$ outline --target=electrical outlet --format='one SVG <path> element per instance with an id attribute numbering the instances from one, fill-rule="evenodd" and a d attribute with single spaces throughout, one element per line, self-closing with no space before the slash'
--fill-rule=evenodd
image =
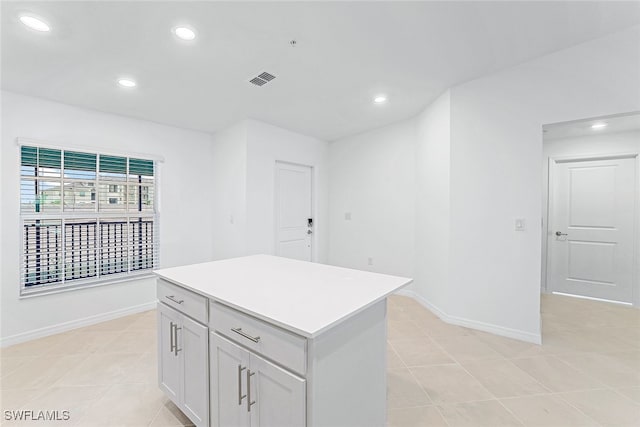
<path id="1" fill-rule="evenodd" d="M 351 212 L 345 212 L 344 216 L 345 220 L 349 220 L 353 219 L 351 217 Z"/>
<path id="2" fill-rule="evenodd" d="M 372 257 L 368 257 L 368 265 L 372 266 L 373 264 L 373 259 Z"/>

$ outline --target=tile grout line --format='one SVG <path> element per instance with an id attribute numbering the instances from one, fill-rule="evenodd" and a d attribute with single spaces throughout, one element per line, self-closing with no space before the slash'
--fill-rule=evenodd
<path id="1" fill-rule="evenodd" d="M 611 390 L 619 395 L 628 401 L 636 405 L 636 406 L 640 406 L 640 402 L 638 402 L 631 398 L 627 396 L 620 392 L 620 388 L 626 388 L 624 387 L 621 387 L 617 388 L 612 388 Z M 634 388 L 639 386 L 632 386 L 630 387 L 626 387 L 629 388 Z"/>
<path id="2" fill-rule="evenodd" d="M 509 413 L 513 416 L 513 418 L 523 426 L 526 424 L 518 417 L 508 408 L 504 405 L 496 395 L 486 388 L 482 382 L 477 378 L 456 358 L 448 352 L 446 350 L 440 343 L 434 340 L 429 337 L 434 344 L 441 349 L 441 351 L 451 358 L 454 361 L 484 389 L 492 396 L 493 396 L 495 401 Z M 490 360 L 504 360 L 520 370 L 545 389 L 551 391 L 549 389 L 527 373 L 501 354 L 502 359 L 487 359 Z M 497 352 L 489 343 L 484 343 L 488 345 L 492 350 Z M 436 407 L 440 414 L 444 417 L 441 410 L 436 405 Z M 550 393 L 540 394 L 543 395 L 547 395 Z M 473 402 L 462 402 L 465 403 L 474 403 Z M 481 342 L 481 338 L 477 337 Z"/>
<path id="3" fill-rule="evenodd" d="M 161 411 L 162 411 L 163 405 L 160 405 L 157 412 L 156 413 L 147 424 L 148 427 L 152 425 L 156 420 L 159 416 Z"/>
<path id="4" fill-rule="evenodd" d="M 413 380 L 427 397 L 429 399 L 430 405 L 424 405 L 414 406 L 399 408 L 387 408 L 387 413 L 391 410 L 400 410 L 410 408 L 435 407 L 435 405 L 433 401 L 427 392 L 417 380 L 404 360 L 397 351 L 395 347 L 389 338 L 387 333 L 387 343 L 391 348 L 398 358 L 404 367 L 405 368 L 400 368 L 401 370 L 406 369 L 409 374 Z M 447 426 L 449 425 L 436 406 L 436 409 Z M 407 341 L 414 342 L 414 339 L 404 338 L 406 339 L 400 339 L 395 341 L 403 340 Z M 410 318 L 407 320 L 411 320 L 411 316 Z M 390 421 L 387 419 L 387 423 Z"/>
<path id="5" fill-rule="evenodd" d="M 555 396 L 561 401 L 577 411 L 588 419 L 593 421 L 596 424 L 600 426 L 604 426 L 602 424 L 589 415 L 587 414 L 575 405 L 570 402 L 558 394 L 558 395 Z"/>
<path id="6" fill-rule="evenodd" d="M 461 362 L 448 352 L 437 341 L 433 340 L 432 340 L 436 346 L 440 348 L 443 353 L 444 353 L 453 360 L 455 361 L 458 366 L 459 366 L 485 390 L 488 394 L 492 396 L 497 400 L 497 397 L 489 390 L 472 374 L 463 366 Z"/>
<path id="7" fill-rule="evenodd" d="M 556 355 L 552 355 L 555 359 L 568 366 L 580 373 L 584 375 L 588 378 L 602 385 L 602 388 L 613 388 L 613 386 L 608 385 L 579 367 L 574 365 L 573 364 L 558 357 Z M 594 354 L 600 354 L 595 352 L 575 352 L 583 354 L 585 353 Z"/>
<path id="8" fill-rule="evenodd" d="M 525 422 L 518 417 L 514 412 L 504 405 L 504 403 L 499 399 L 497 399 L 498 404 L 504 408 L 508 413 L 512 415 L 515 420 L 519 422 L 522 426 L 526 426 Z"/>
<path id="9" fill-rule="evenodd" d="M 576 353 L 581 354 L 608 354 L 603 352 L 598 352 L 590 350 L 581 350 L 577 351 L 569 351 L 548 355 L 563 364 L 573 369 L 577 372 L 602 385 L 602 387 L 587 389 L 558 392 L 551 393 L 551 395 L 555 397 L 584 416 L 598 425 L 602 424 L 583 411 L 578 407 L 570 402 L 564 395 L 571 393 L 596 390 L 610 390 L 619 395 L 636 404 L 637 403 L 620 393 L 612 386 L 601 381 L 578 366 L 562 359 L 558 354 Z M 608 329 L 607 325 L 600 326 L 584 328 L 583 333 L 588 333 L 592 331 L 597 331 L 603 329 Z M 562 332 L 566 331 L 569 333 L 576 333 L 575 330 L 559 328 Z M 625 344 L 623 340 L 618 339 L 619 342 Z M 632 352 L 635 350 L 628 350 L 628 352 Z"/>
<path id="10" fill-rule="evenodd" d="M 546 386 L 536 378 L 534 377 L 526 371 L 515 364 L 512 359 L 506 359 L 508 363 L 509 363 L 527 376 L 544 389 L 548 391 L 548 394 L 553 393 L 553 390 Z M 516 396 L 519 397 L 523 397 L 521 396 Z"/>
<path id="11" fill-rule="evenodd" d="M 557 357 L 555 357 L 556 359 L 579 372 L 580 373 L 587 376 L 587 377 L 596 381 L 601 384 L 603 387 L 588 389 L 580 389 L 568 391 L 558 392 L 552 393 L 563 402 L 599 425 L 603 425 L 562 396 L 562 394 L 585 392 L 585 391 L 608 390 L 612 391 L 615 393 L 617 392 L 614 386 L 604 383 L 598 379 L 589 374 L 582 369 L 572 364 Z M 634 404 L 633 400 L 628 398 L 620 393 L 616 393 L 625 399 L 631 400 Z M 601 354 L 594 352 L 585 351 L 581 352 L 576 353 L 586 353 Z"/>
<path id="12" fill-rule="evenodd" d="M 451 427 L 449 423 L 442 413 L 442 412 L 434 402 L 432 398 L 422 385 L 417 379 L 412 371 L 406 364 L 400 355 L 398 353 L 398 356 L 403 364 L 404 364 L 409 374 L 413 380 L 427 397 L 436 410 L 444 422 L 445 422 L 446 426 Z M 392 346 L 394 350 L 395 352 L 395 347 Z M 412 338 L 411 341 L 415 341 Z"/>
<path id="13" fill-rule="evenodd" d="M 435 340 L 430 336 L 428 336 L 429 340 L 437 347 L 448 357 L 455 362 L 454 366 L 457 365 L 459 366 L 469 375 L 491 396 L 493 396 L 493 399 L 487 399 L 474 401 L 460 402 L 453 403 L 452 405 L 458 405 L 464 403 L 468 403 L 497 400 L 494 394 L 492 393 L 470 373 L 461 364 L 458 359 L 454 357 L 448 352 Z M 441 416 L 447 425 L 450 426 L 450 424 L 447 420 L 439 406 L 445 406 L 445 404 L 436 404 L 434 403 L 437 411 Z M 432 398 L 422 385 L 417 379 L 410 368 L 409 371 L 418 384 L 429 397 L 433 402 Z M 516 420 L 521 421 L 517 419 L 517 417 Z"/>

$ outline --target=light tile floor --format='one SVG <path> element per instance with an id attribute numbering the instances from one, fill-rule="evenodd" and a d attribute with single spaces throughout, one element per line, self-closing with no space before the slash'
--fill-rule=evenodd
<path id="1" fill-rule="evenodd" d="M 393 427 L 412 426 L 640 426 L 640 310 L 618 305 L 554 295 L 542 295 L 543 346 L 530 344 L 443 323 L 413 300 L 395 295 L 389 302 L 388 389 L 389 426 Z"/>
<path id="2" fill-rule="evenodd" d="M 542 295 L 543 345 L 539 346 L 446 324 L 409 298 L 394 296 L 389 301 L 388 364 L 388 410 L 390 427 L 411 426 L 640 426 L 640 310 L 602 303 L 559 296 Z M 156 379 L 156 312 L 150 311 L 13 346 L 0 350 L 0 391 L 3 426 L 23 425 L 40 426 L 189 426 L 189 421 L 158 389 Z M 5 420 L 5 410 L 70 410 L 70 420 L 54 422 L 10 422 Z"/>

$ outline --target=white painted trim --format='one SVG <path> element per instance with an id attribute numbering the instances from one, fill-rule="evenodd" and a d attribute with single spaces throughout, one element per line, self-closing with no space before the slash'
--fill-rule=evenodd
<path id="1" fill-rule="evenodd" d="M 478 321 L 450 315 L 428 301 L 414 291 L 403 289 L 396 292 L 396 294 L 406 296 L 415 300 L 441 319 L 446 323 L 482 331 L 505 337 L 536 344 L 542 344 L 542 339 L 541 334 L 537 334 Z"/>
<path id="2" fill-rule="evenodd" d="M 68 285 L 58 284 L 60 285 L 36 285 L 35 290 L 26 290 L 21 286 L 21 292 L 18 298 L 25 299 L 71 291 L 111 285 L 132 281 L 136 281 L 155 278 L 155 274 L 151 271 L 144 271 L 131 274 L 125 273 L 120 273 L 123 275 L 116 278 L 96 279 L 90 278 L 89 280 L 83 279 L 79 279 Z"/>
<path id="3" fill-rule="evenodd" d="M 601 116 L 595 116 L 564 121 L 553 123 L 548 123 L 543 125 L 543 128 L 554 128 L 558 126 L 563 126 L 575 124 L 582 124 L 586 122 L 595 121 L 602 121 L 610 119 L 627 117 L 636 115 L 640 114 L 640 110 L 629 111 L 629 112 L 613 114 Z M 548 138 L 551 140 L 564 139 L 562 138 Z M 608 132 L 611 133 L 617 133 L 615 132 Z"/>
<path id="4" fill-rule="evenodd" d="M 565 163 L 585 161 L 612 160 L 630 158 L 634 158 L 638 157 L 638 153 L 625 152 L 623 153 L 617 153 L 597 155 L 597 154 L 572 155 L 562 156 L 552 156 L 548 158 L 556 163 Z"/>
<path id="5" fill-rule="evenodd" d="M 606 299 L 593 297 L 567 293 L 553 291 L 551 294 L 560 295 L 572 298 L 589 300 L 593 301 L 597 301 L 626 306 L 633 306 L 633 304 L 629 302 L 625 302 Z"/>
<path id="6" fill-rule="evenodd" d="M 0 338 L 0 348 L 6 347 L 28 341 L 68 331 L 79 328 L 138 313 L 156 308 L 157 300 L 154 301 L 118 310 L 91 316 L 38 329 L 2 338 Z"/>
<path id="7" fill-rule="evenodd" d="M 547 183 L 547 206 L 545 219 L 546 223 L 543 224 L 542 231 L 542 239 L 543 239 L 541 247 L 544 252 L 542 255 L 545 260 L 542 273 L 543 278 L 543 287 L 545 293 L 550 293 L 551 291 L 549 284 L 550 280 L 549 276 L 550 272 L 549 263 L 552 255 L 549 252 L 550 245 L 549 244 L 549 232 L 552 228 L 553 224 L 549 223 L 552 219 L 551 210 L 551 201 L 554 196 L 552 184 L 556 178 L 556 174 L 555 170 L 556 166 L 556 160 L 551 157 L 548 158 Z"/>

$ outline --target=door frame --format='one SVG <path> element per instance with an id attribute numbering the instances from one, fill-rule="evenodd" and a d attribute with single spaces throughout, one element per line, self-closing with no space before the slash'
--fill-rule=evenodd
<path id="1" fill-rule="evenodd" d="M 634 307 L 640 307 L 640 262 L 638 255 L 640 252 L 640 215 L 638 215 L 640 207 L 640 153 L 628 152 L 621 153 L 599 154 L 592 154 L 561 156 L 549 156 L 548 161 L 547 198 L 547 208 L 542 227 L 542 246 L 544 263 L 542 267 L 542 276 L 543 284 L 542 288 L 544 293 L 553 293 L 550 284 L 550 270 L 549 266 L 552 255 L 550 248 L 550 242 L 552 235 L 549 230 L 553 230 L 553 223 L 552 219 L 554 192 L 554 184 L 556 173 L 555 165 L 559 163 L 582 162 L 604 160 L 626 159 L 630 158 L 635 160 L 634 199 L 634 204 L 635 220 L 633 226 L 633 253 L 632 288 L 632 303 Z"/>
<path id="2" fill-rule="evenodd" d="M 311 201 L 311 213 L 313 220 L 313 232 L 311 236 L 311 262 L 318 262 L 317 257 L 317 214 L 316 207 L 317 205 L 315 197 L 316 193 L 315 188 L 316 179 L 315 174 L 315 166 L 282 160 L 275 160 L 274 165 L 274 216 L 273 220 L 274 240 L 274 252 L 277 252 L 278 240 L 278 227 L 279 219 L 278 215 L 280 191 L 279 192 L 278 177 L 278 165 L 280 164 L 301 167 L 305 167 L 310 169 L 311 191 L 310 197 Z"/>

